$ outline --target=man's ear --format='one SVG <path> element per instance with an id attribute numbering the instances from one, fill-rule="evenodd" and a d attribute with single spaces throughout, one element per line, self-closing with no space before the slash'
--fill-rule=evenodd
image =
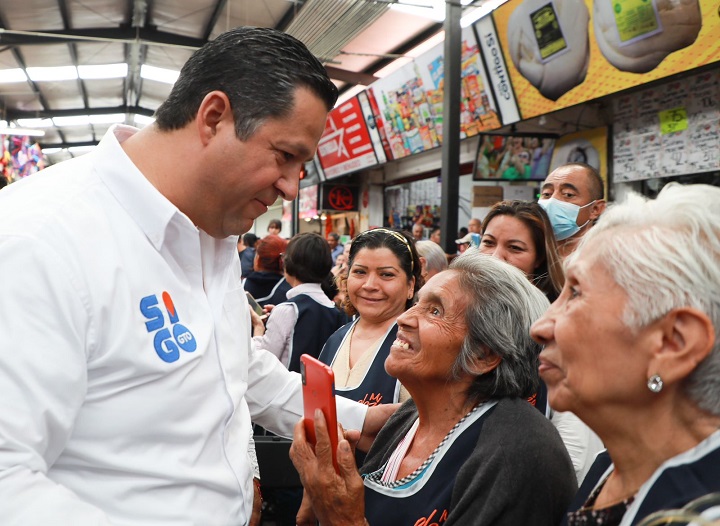
<path id="1" fill-rule="evenodd" d="M 606 202 L 603 198 L 595 202 L 590 208 L 590 221 L 596 221 L 605 210 L 606 208 Z"/>
<path id="2" fill-rule="evenodd" d="M 647 376 L 659 374 L 665 384 L 679 383 L 689 376 L 699 363 L 705 359 L 712 350 L 715 340 L 715 333 L 713 325 L 709 317 L 703 312 L 695 308 L 683 307 L 671 311 L 658 321 L 661 332 L 661 341 L 655 350 L 648 367 Z"/>
<path id="3" fill-rule="evenodd" d="M 221 91 L 215 90 L 207 94 L 203 99 L 198 109 L 196 119 L 196 124 L 199 136 L 204 146 L 216 135 L 220 126 L 224 124 L 224 121 L 229 121 L 234 127 L 234 119 L 230 102 L 226 94 Z"/>

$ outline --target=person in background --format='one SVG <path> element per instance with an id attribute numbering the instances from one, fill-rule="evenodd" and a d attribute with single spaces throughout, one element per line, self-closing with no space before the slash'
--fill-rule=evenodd
<path id="1" fill-rule="evenodd" d="M 570 458 L 553 426 L 524 400 L 537 388 L 539 346 L 530 339 L 530 326 L 549 306 L 546 298 L 517 268 L 473 250 L 453 260 L 450 269 L 435 275 L 419 290 L 417 303 L 397 318 L 398 331 L 385 364 L 388 373 L 404 384 L 412 396 L 391 418 L 379 434 L 358 474 L 348 443 L 340 437 L 337 452 L 339 474 L 335 472 L 331 460 L 328 432 L 339 433 L 336 429 L 327 430 L 322 414 L 314 419 L 318 443 L 314 450 L 306 440 L 303 423 L 296 425 L 291 455 L 320 524 L 388 526 L 441 524 L 445 526 L 491 525 L 498 526 L 557 526 L 577 488 Z M 298 525 L 315 524 L 301 515 Z"/>
<path id="2" fill-rule="evenodd" d="M 604 197 L 604 184 L 600 175 L 594 167 L 581 163 L 569 163 L 560 166 L 550 173 L 542 185 L 539 203 L 545 210 L 551 222 L 558 244 L 559 253 L 563 259 L 573 252 L 578 243 L 594 224 L 606 208 Z"/>
<path id="3" fill-rule="evenodd" d="M 338 255 L 343 253 L 344 249 L 344 245 L 340 243 L 340 235 L 334 232 L 330 232 L 327 236 L 327 244 L 329 245 L 331 252 L 332 263 L 335 264 Z"/>
<path id="4" fill-rule="evenodd" d="M 250 322 L 237 251 L 237 236 L 246 232 L 277 198 L 296 199 L 301 165 L 312 158 L 338 93 L 322 65 L 299 40 L 277 30 L 242 26 L 217 36 L 190 55 L 153 123 L 141 129 L 113 124 L 93 152 L 49 167 L 0 191 L 0 276 L 0 306 L 0 521 L 4 525 L 154 525 L 166 524 L 225 525 L 250 523 L 254 494 L 248 444 L 252 419 L 279 434 L 289 434 L 302 413 L 301 376 L 286 370 L 275 357 L 250 346 Z M 367 440 L 380 428 L 386 408 L 368 408 L 339 397 L 338 412 L 344 427 L 364 429 Z M 18 316 L 19 305 L 33 314 Z"/>
<path id="5" fill-rule="evenodd" d="M 447 256 L 439 245 L 430 240 L 416 241 L 416 248 L 419 255 L 422 267 L 422 274 L 423 280 L 427 282 L 434 275 L 448 268 Z"/>
<path id="6" fill-rule="evenodd" d="M 421 263 L 412 239 L 402 232 L 381 228 L 361 232 L 351 244 L 347 275 L 341 278 L 340 290 L 345 290 L 345 309 L 349 316 L 357 315 L 356 319 L 342 327 L 328 339 L 318 359 L 332 367 L 335 374 L 335 385 L 337 394 L 370 405 L 393 403 L 400 400 L 400 384 L 386 373 L 384 364 L 397 331 L 396 318 L 412 304 L 415 293 L 423 284 Z"/>
<path id="7" fill-rule="evenodd" d="M 267 235 L 271 235 L 280 236 L 282 229 L 282 222 L 278 219 L 271 219 L 268 224 L 267 229 Z"/>
<path id="8" fill-rule="evenodd" d="M 483 222 L 481 229 L 482 234 L 480 249 L 482 253 L 492 255 L 509 263 L 523 271 L 531 282 L 537 286 L 546 296 L 550 302 L 554 301 L 561 292 L 564 282 L 564 275 L 552 227 L 546 214 L 541 206 L 533 202 L 515 200 L 496 203 L 490 210 Z"/>
<path id="9" fill-rule="evenodd" d="M 322 282 L 327 279 L 331 268 L 330 250 L 326 241 L 317 233 L 304 233 L 295 235 L 288 243 L 284 256 L 284 272 L 286 280 L 292 288 L 286 293 L 287 301 L 277 304 L 273 309 L 265 325 L 260 317 L 252 311 L 254 333 L 253 340 L 257 348 L 267 350 L 276 356 L 291 371 L 300 372 L 300 356 L 306 353 L 317 359 L 324 344 L 333 333 L 347 322 L 347 318 L 326 295 L 321 286 Z"/>
<path id="10" fill-rule="evenodd" d="M 292 288 L 284 277 L 283 256 L 289 242 L 277 235 L 269 235 L 257 241 L 254 265 L 254 271 L 248 275 L 243 284 L 244 289 L 254 297 L 258 304 L 262 306 L 279 304 L 287 299 L 286 293 Z"/>
<path id="11" fill-rule="evenodd" d="M 412 234 L 413 238 L 416 242 L 424 239 L 424 228 L 422 224 L 418 223 L 414 223 L 412 227 Z"/>
<path id="12" fill-rule="evenodd" d="M 566 284 L 560 297 L 532 327 L 532 337 L 544 348 L 540 355 L 540 374 L 548 386 L 550 403 L 556 409 L 576 414 L 602 438 L 608 452 L 598 457 L 574 500 L 566 525 L 635 525 L 652 512 L 670 507 L 678 508 L 704 494 L 720 491 L 720 264 L 720 188 L 703 185 L 680 186 L 674 182 L 664 187 L 654 201 L 631 193 L 624 203 L 611 206 L 584 238 L 566 263 Z"/>
<path id="13" fill-rule="evenodd" d="M 464 253 L 470 246 L 472 241 L 472 233 L 466 232 L 464 236 L 460 238 L 455 241 L 458 251 L 457 253 L 460 254 Z"/>
<path id="14" fill-rule="evenodd" d="M 540 289 L 551 303 L 557 298 L 565 282 L 564 274 L 550 223 L 544 211 L 537 203 L 522 201 L 503 201 L 494 205 L 485 218 L 483 224 L 483 233 L 479 249 L 481 253 L 498 258 L 521 270 L 532 283 Z M 557 428 L 569 452 L 579 484 L 584 479 L 596 456 L 603 448 L 601 441 L 589 428 L 572 413 L 556 411 L 547 401 L 547 388 L 541 381 L 538 391 L 531 400 L 538 410 L 547 416 Z"/>
<path id="15" fill-rule="evenodd" d="M 239 254 L 242 272 L 242 278 L 245 279 L 254 269 L 255 249 L 255 245 L 258 239 L 256 235 L 252 233 L 246 233 L 239 238 L 238 248 L 242 245 L 243 247 Z"/>
<path id="16" fill-rule="evenodd" d="M 471 218 L 468 223 L 467 232 L 472 233 L 481 233 L 481 231 L 482 223 L 480 219 L 476 218 Z"/>
<path id="17" fill-rule="evenodd" d="M 439 245 L 441 244 L 441 229 L 439 228 L 434 228 L 429 236 L 429 240 Z"/>

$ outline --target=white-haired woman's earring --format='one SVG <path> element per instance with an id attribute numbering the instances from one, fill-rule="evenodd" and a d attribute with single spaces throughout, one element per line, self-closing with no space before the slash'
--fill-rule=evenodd
<path id="1" fill-rule="evenodd" d="M 656 374 L 651 376 L 648 380 L 647 385 L 648 389 L 654 393 L 658 393 L 662 390 L 663 386 L 663 381 L 659 375 Z"/>

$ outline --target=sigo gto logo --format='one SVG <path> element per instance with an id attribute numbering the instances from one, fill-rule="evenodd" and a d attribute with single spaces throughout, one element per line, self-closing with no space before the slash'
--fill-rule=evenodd
<path id="1" fill-rule="evenodd" d="M 162 298 L 171 328 L 165 327 L 165 321 L 162 309 L 158 305 L 157 295 L 146 296 L 140 300 L 140 311 L 148 321 L 145 323 L 148 333 L 155 332 L 153 343 L 155 351 L 162 360 L 169 363 L 174 362 L 179 359 L 181 349 L 186 352 L 196 351 L 197 343 L 192 333 L 183 325 L 178 323 L 179 318 L 173 302 L 168 292 L 162 292 Z"/>

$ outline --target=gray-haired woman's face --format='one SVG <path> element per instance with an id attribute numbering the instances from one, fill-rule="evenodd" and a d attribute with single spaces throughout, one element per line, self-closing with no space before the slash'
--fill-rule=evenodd
<path id="1" fill-rule="evenodd" d="M 398 317 L 398 333 L 385 364 L 386 369 L 389 374 L 401 380 L 411 393 L 413 388 L 421 385 L 423 389 L 428 388 L 435 382 L 446 383 L 450 377 L 453 365 L 456 360 L 467 331 L 465 312 L 468 305 L 468 297 L 460 286 L 457 271 L 449 270 L 435 275 L 419 290 L 417 303 Z"/>

